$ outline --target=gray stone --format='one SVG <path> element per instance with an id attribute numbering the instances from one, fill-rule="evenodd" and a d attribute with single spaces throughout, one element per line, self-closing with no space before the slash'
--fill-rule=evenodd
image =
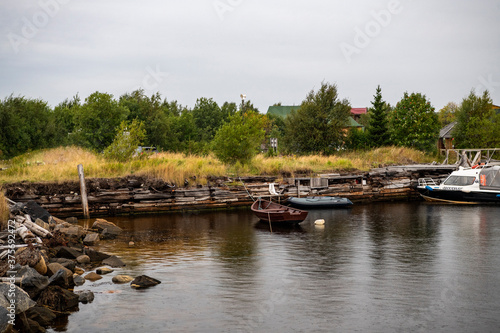
<path id="1" fill-rule="evenodd" d="M 99 262 L 104 260 L 110 257 L 110 255 L 95 250 L 91 248 L 87 248 L 86 250 L 85 248 L 85 254 L 89 256 L 92 263 L 93 262 Z"/>
<path id="2" fill-rule="evenodd" d="M 74 282 L 76 286 L 80 286 L 84 284 L 86 281 L 86 280 L 83 276 L 76 274 L 74 274 L 73 277 Z"/>
<path id="3" fill-rule="evenodd" d="M 70 288 L 74 287 L 73 272 L 67 268 L 58 263 L 50 263 L 47 267 L 47 273 L 50 275 L 49 282 L 52 285 L 58 285 L 64 288 Z"/>
<path id="4" fill-rule="evenodd" d="M 96 245 L 99 241 L 99 234 L 97 233 L 88 233 L 85 237 L 83 241 L 84 244 L 90 246 Z"/>
<path id="5" fill-rule="evenodd" d="M 75 217 L 68 217 L 67 219 L 66 217 L 66 222 L 73 224 L 74 224 L 78 223 L 78 219 Z"/>
<path id="6" fill-rule="evenodd" d="M 22 278 L 21 282 L 22 288 L 28 293 L 31 298 L 35 298 L 39 293 L 49 285 L 49 277 L 39 274 L 35 269 L 30 267 L 26 265 L 21 268 L 21 269 L 17 271 L 17 276 L 20 276 Z"/>
<path id="7" fill-rule="evenodd" d="M 62 265 L 64 267 L 72 271 L 74 271 L 76 264 L 74 260 L 65 258 L 54 258 L 50 261 L 53 262 L 58 263 Z"/>
<path id="8" fill-rule="evenodd" d="M 102 235 L 102 239 L 110 239 L 114 238 L 120 234 L 120 233 L 124 230 L 114 224 L 103 219 L 96 219 L 96 220 L 92 226 L 93 229 L 97 229 L 101 234 Z"/>
<path id="9" fill-rule="evenodd" d="M 15 315 L 13 313 L 9 318 L 9 311 L 5 308 L 1 306 L 0 307 L 0 332 L 5 333 L 3 332 L 8 332 L 7 329 L 9 326 L 9 321 L 15 319 Z"/>
<path id="10" fill-rule="evenodd" d="M 83 290 L 85 291 L 77 291 L 76 293 L 79 297 L 79 302 L 84 303 L 88 303 L 93 301 L 94 299 L 94 293 L 88 290 Z"/>
<path id="11" fill-rule="evenodd" d="M 63 268 L 62 268 L 52 275 L 49 280 L 49 284 L 52 286 L 56 285 L 67 289 L 72 288 L 76 285 L 75 284 L 72 273 L 69 277 L 67 274 L 67 271 Z"/>
<path id="12" fill-rule="evenodd" d="M 1 282 L 0 285 L 0 305 L 8 310 L 12 303 L 10 302 L 15 301 L 15 313 L 18 314 L 24 312 L 30 308 L 36 305 L 36 304 L 24 290 L 13 284 Z M 14 297 L 9 297 L 9 294 L 11 294 L 14 293 Z"/>
<path id="13" fill-rule="evenodd" d="M 102 261 L 103 264 L 116 268 L 117 267 L 122 267 L 127 265 L 117 257 L 114 255 Z"/>
<path id="14" fill-rule="evenodd" d="M 83 254 L 82 252 L 72 248 L 65 246 L 61 246 L 58 250 L 56 257 L 60 258 L 75 259 L 79 256 Z"/>
<path id="15" fill-rule="evenodd" d="M 78 226 L 70 226 L 72 227 L 64 228 L 59 228 L 58 231 L 64 234 L 69 237 L 76 237 L 78 238 L 84 235 L 85 233 L 85 232 L 82 227 Z"/>
<path id="16" fill-rule="evenodd" d="M 89 264 L 91 261 L 89 256 L 87 255 L 82 255 L 78 257 L 77 256 L 76 261 L 80 264 Z"/>
<path id="17" fill-rule="evenodd" d="M 73 272 L 59 263 L 49 263 L 51 264 L 47 265 L 48 275 L 51 276 L 55 274 L 58 271 L 62 269 L 65 271 L 65 275 L 68 277 L 73 275 Z"/>

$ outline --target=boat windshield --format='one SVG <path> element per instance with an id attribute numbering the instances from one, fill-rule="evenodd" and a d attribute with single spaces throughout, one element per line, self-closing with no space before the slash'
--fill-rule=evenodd
<path id="1" fill-rule="evenodd" d="M 453 186 L 464 186 L 473 185 L 475 180 L 475 176 L 450 176 L 445 180 L 444 185 Z"/>

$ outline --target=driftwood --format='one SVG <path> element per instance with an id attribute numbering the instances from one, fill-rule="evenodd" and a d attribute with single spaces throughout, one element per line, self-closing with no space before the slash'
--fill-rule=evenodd
<path id="1" fill-rule="evenodd" d="M 36 238 L 30 230 L 24 225 L 20 224 L 16 224 L 16 228 L 18 235 L 22 238 L 25 243 L 33 243 L 37 241 Z"/>
<path id="2" fill-rule="evenodd" d="M 25 221 L 22 223 L 35 234 L 42 237 L 49 237 L 49 238 L 53 236 L 51 232 L 40 226 L 32 222 L 30 216 L 26 214 L 25 217 Z"/>
<path id="3" fill-rule="evenodd" d="M 1 279 L 0 277 L 0 282 L 9 283 L 13 282 L 13 280 L 15 284 L 20 285 L 22 280 L 22 277 L 15 277 L 14 279 L 6 277 L 2 277 Z"/>

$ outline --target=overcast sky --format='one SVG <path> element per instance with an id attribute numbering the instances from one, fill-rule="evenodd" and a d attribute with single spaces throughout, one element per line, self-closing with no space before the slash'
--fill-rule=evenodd
<path id="1" fill-rule="evenodd" d="M 213 98 L 220 105 L 226 101 L 240 103 L 240 94 L 246 94 L 248 99 L 265 114 L 269 105 L 280 102 L 284 105 L 299 105 L 310 90 L 319 88 L 322 81 L 336 84 L 341 98 L 347 98 L 353 107 L 370 107 L 377 85 L 381 85 L 383 98 L 393 105 L 402 98 L 404 91 L 424 93 L 437 111 L 449 102 L 460 103 L 474 87 L 479 94 L 488 89 L 495 104 L 500 104 L 500 0 L 382 0 L 275 0 L 115 0 L 7 0 L 0 3 L 0 95 L 2 99 L 11 94 L 43 99 L 53 107 L 78 93 L 83 100 L 95 91 L 111 93 L 117 98 L 142 86 L 148 95 L 158 92 L 169 101 L 173 100 L 192 108 L 199 97 Z"/>

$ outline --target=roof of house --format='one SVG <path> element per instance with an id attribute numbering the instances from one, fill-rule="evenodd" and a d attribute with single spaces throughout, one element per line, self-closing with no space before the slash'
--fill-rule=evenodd
<path id="1" fill-rule="evenodd" d="M 452 131 L 457 122 L 452 122 L 441 129 L 440 132 L 439 137 L 442 138 L 453 138 Z"/>
<path id="2" fill-rule="evenodd" d="M 364 126 L 360 124 L 351 117 L 349 117 L 349 122 L 348 127 L 362 127 Z"/>
<path id="3" fill-rule="evenodd" d="M 366 114 L 367 112 L 367 108 L 351 108 L 351 114 L 356 115 Z"/>

